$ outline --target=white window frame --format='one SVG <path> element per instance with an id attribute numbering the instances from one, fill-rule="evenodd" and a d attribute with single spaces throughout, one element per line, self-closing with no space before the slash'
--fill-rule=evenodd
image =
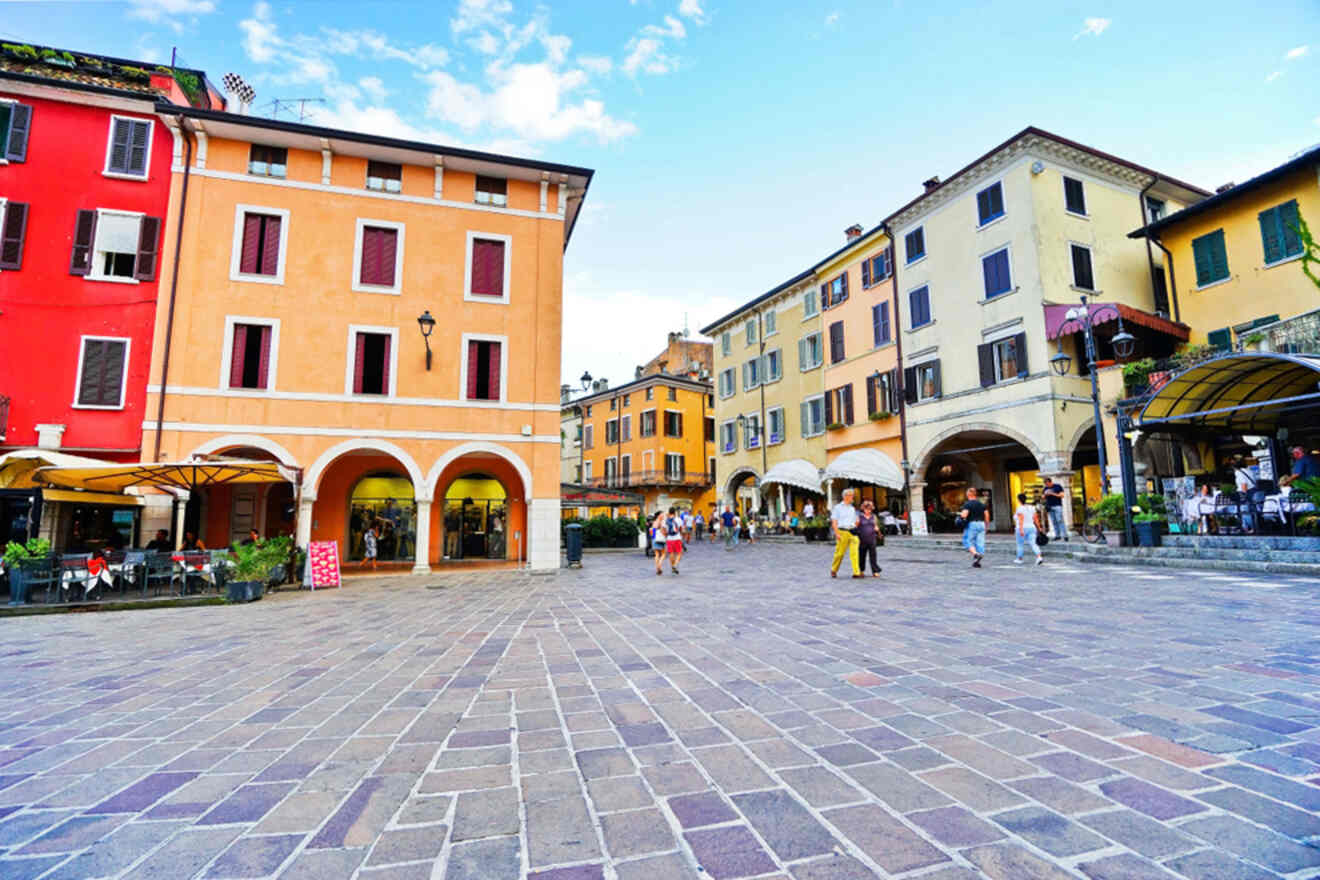
<path id="1" fill-rule="evenodd" d="M 939 392 L 931 396 L 925 396 L 922 391 L 924 382 L 922 381 L 921 370 L 925 367 L 932 366 L 938 362 L 938 358 L 927 358 L 927 359 L 911 365 L 915 369 L 917 402 L 923 402 L 929 400 L 937 400 L 943 395 Z"/>
<path id="2" fill-rule="evenodd" d="M 114 209 L 96 208 L 97 220 L 97 226 L 90 244 L 88 272 L 84 279 L 91 281 L 136 285 L 142 283 L 134 276 L 125 277 L 102 274 L 99 268 L 101 261 L 97 259 L 99 252 L 97 248 L 97 236 L 102 228 L 101 219 L 104 215 L 131 217 L 138 219 L 139 243 L 141 232 L 141 222 L 146 215 L 142 212 Z M 139 251 L 135 245 L 135 275 L 136 273 L 136 256 Z M 159 249 L 156 257 L 159 259 Z"/>
<path id="3" fill-rule="evenodd" d="M 734 367 L 729 367 L 721 371 L 720 388 L 720 399 L 726 399 L 732 397 L 737 393 L 737 369 Z M 725 394 L 723 377 L 727 375 L 729 379 L 728 384 L 729 392 Z"/>
<path id="4" fill-rule="evenodd" d="M 763 363 L 761 372 L 762 374 L 761 384 L 772 384 L 783 379 L 783 359 L 782 348 L 776 348 L 765 352 L 762 356 Z M 778 359 L 778 371 L 777 375 L 772 375 L 769 367 L 770 361 L 772 354 Z"/>
<path id="5" fill-rule="evenodd" d="M 803 292 L 803 319 L 813 318 L 819 315 L 820 309 L 819 294 L 818 290 L 809 288 Z"/>
<path id="6" fill-rule="evenodd" d="M 685 464 L 685 456 L 683 453 L 671 452 L 665 452 L 665 467 L 664 476 L 666 480 L 678 479 L 680 476 L 678 470 L 670 468 L 671 459 L 677 459 Z M 685 477 L 685 470 L 682 472 Z"/>
<path id="7" fill-rule="evenodd" d="M 746 427 L 744 431 L 743 441 L 744 449 L 749 451 L 760 448 L 760 415 L 759 410 L 744 414 Z"/>
<path id="8" fill-rule="evenodd" d="M 826 430 L 824 401 L 825 395 L 822 393 L 806 397 L 802 400 L 802 404 L 808 407 L 814 402 L 819 404 L 821 416 L 819 430 L 808 433 L 805 426 L 803 426 L 803 437 L 808 438 L 823 435 Z"/>
<path id="9" fill-rule="evenodd" d="M 467 333 L 461 335 L 461 358 L 460 381 L 458 399 L 470 406 L 486 406 L 501 405 L 507 401 L 509 345 L 507 335 Z M 467 377 L 469 343 L 475 341 L 499 342 L 501 347 L 500 387 L 498 400 L 470 400 L 466 396 L 468 384 Z"/>
<path id="10" fill-rule="evenodd" d="M 658 436 L 659 432 L 658 412 L 656 408 L 643 410 L 640 414 L 638 426 L 638 437 L 641 438 Z M 645 418 L 649 413 L 652 417 L 652 432 L 649 434 L 644 434 L 645 424 Z"/>
<path id="11" fill-rule="evenodd" d="M 605 443 L 608 445 L 616 445 L 620 440 L 620 421 L 617 417 L 612 419 L 607 419 L 604 424 L 605 430 Z M 609 435 L 609 430 L 610 426 L 615 426 L 615 436 L 614 440 L 610 440 Z"/>
<path id="12" fill-rule="evenodd" d="M 1065 174 L 1061 176 L 1061 185 L 1063 192 L 1065 213 L 1070 216 L 1086 219 L 1090 219 L 1089 210 L 1089 200 L 1086 193 L 1086 184 L 1084 179 L 1080 177 L 1076 177 Z M 1082 185 L 1083 205 L 1087 210 L 1082 213 L 1074 212 L 1068 208 L 1067 189 L 1067 181 L 1071 179 Z"/>
<path id="13" fill-rule="evenodd" d="M 79 354 L 73 389 L 72 408 L 86 410 L 123 411 L 126 406 L 126 390 L 131 358 L 132 339 L 128 337 L 120 337 L 97 335 L 80 335 L 79 340 Z M 119 404 L 114 406 L 104 405 L 80 404 L 78 400 L 81 383 L 86 341 L 112 341 L 125 343 L 124 364 L 121 376 L 121 385 L 119 397 Z"/>
<path id="14" fill-rule="evenodd" d="M 728 419 L 721 422 L 719 426 L 719 435 L 717 439 L 717 444 L 719 448 L 719 452 L 726 455 L 733 454 L 738 451 L 738 443 L 736 419 Z M 732 438 L 732 443 L 726 446 L 725 439 L 726 427 Z"/>
<path id="15" fill-rule="evenodd" d="M 355 400 L 370 400 L 384 397 L 395 398 L 397 385 L 398 339 L 399 332 L 397 327 L 362 325 L 349 325 L 347 338 L 345 366 L 345 395 Z M 371 333 L 391 336 L 389 374 L 389 386 L 385 395 L 367 394 L 354 394 L 353 387 L 356 338 L 358 333 Z M 464 367 L 467 361 L 464 357 Z"/>
<path id="16" fill-rule="evenodd" d="M 766 412 L 767 421 L 766 428 L 766 446 L 778 445 L 786 441 L 786 436 L 787 432 L 785 408 L 782 405 L 768 408 Z M 775 440 L 772 433 L 773 417 L 775 413 L 779 413 L 779 419 L 781 426 L 779 440 Z"/>
<path id="17" fill-rule="evenodd" d="M 981 302 L 997 300 L 1012 293 L 1017 289 L 1012 256 L 1011 243 L 1005 243 L 988 250 L 981 254 L 979 258 L 982 270 L 982 282 L 983 288 Z M 991 296 L 984 289 L 984 260 L 1000 252 L 1001 251 L 1007 252 L 1008 264 L 1008 275 L 1009 285 L 1007 289 Z"/>
<path id="18" fill-rule="evenodd" d="M 235 209 L 235 216 L 231 256 L 230 281 L 251 282 L 278 285 L 283 285 L 285 279 L 287 246 L 289 231 L 290 211 L 286 209 L 247 204 L 236 204 Z M 243 227 L 244 215 L 248 212 L 280 216 L 281 220 L 280 239 L 277 272 L 274 276 L 259 274 L 247 274 L 240 271 L 242 257 Z"/>
<path id="19" fill-rule="evenodd" d="M 103 176 L 117 179 L 140 182 L 145 182 L 150 178 L 152 151 L 154 142 L 154 132 L 155 120 L 148 117 L 134 116 L 123 114 L 112 114 L 108 128 L 103 171 Z M 115 125 L 118 120 L 123 120 L 135 122 L 146 122 L 148 126 L 147 146 L 143 172 L 141 175 L 114 171 L 110 171 L 110 165 Z"/>
<path id="20" fill-rule="evenodd" d="M 723 331 L 721 334 L 721 355 L 727 357 L 731 355 L 731 331 Z"/>
<path id="21" fill-rule="evenodd" d="M 764 338 L 778 334 L 777 319 L 777 314 L 772 308 L 763 313 L 763 324 L 765 329 L 762 335 Z"/>
<path id="22" fill-rule="evenodd" d="M 617 486 L 619 480 L 620 470 L 620 462 L 618 456 L 608 456 L 603 459 L 605 485 L 608 487 L 613 486 Z"/>
<path id="23" fill-rule="evenodd" d="M 984 229 L 1007 217 L 1007 202 L 1004 191 L 1003 179 L 1002 177 L 987 183 L 975 191 L 975 196 L 973 200 L 977 213 L 976 230 Z M 997 185 L 1000 187 L 1001 199 L 1004 208 L 1000 214 L 983 222 L 980 219 L 978 202 L 980 194 Z M 925 244 L 923 233 L 923 245 Z"/>
<path id="24" fill-rule="evenodd" d="M 1099 287 L 1094 256 L 1094 251 L 1091 245 L 1079 242 L 1067 240 L 1070 276 L 1070 286 L 1077 290 L 1092 293 L 1100 292 L 1101 288 Z M 1092 278 L 1092 288 L 1084 288 L 1077 284 L 1076 269 L 1073 254 L 1073 247 L 1081 248 L 1087 251 L 1089 259 Z"/>
<path id="25" fill-rule="evenodd" d="M 590 425 L 585 425 L 582 431 L 582 441 L 584 449 L 594 449 L 594 424 Z"/>
<path id="26" fill-rule="evenodd" d="M 466 234 L 466 251 L 464 265 L 464 282 L 463 289 L 465 301 L 493 304 L 509 304 L 512 284 L 511 266 L 512 258 L 512 236 L 508 235 L 469 230 Z M 504 242 L 503 296 L 498 298 L 485 295 L 473 294 L 471 290 L 473 245 L 476 239 Z"/>
<path id="27" fill-rule="evenodd" d="M 743 391 L 746 392 L 756 388 L 762 384 L 761 367 L 761 358 L 758 356 L 743 362 L 742 368 L 743 378 Z M 755 379 L 749 382 L 749 365 L 752 368 L 750 372 L 755 373 Z"/>
<path id="28" fill-rule="evenodd" d="M 592 479 L 592 460 L 583 460 L 581 478 L 584 482 Z"/>
<path id="29" fill-rule="evenodd" d="M 800 372 L 805 372 L 821 368 L 824 362 L 824 340 L 822 331 L 815 331 L 801 338 L 804 340 L 809 339 L 814 336 L 818 338 L 818 346 L 817 346 L 819 357 L 818 361 L 811 365 L 807 366 L 800 364 Z"/>
<path id="30" fill-rule="evenodd" d="M 625 470 L 628 472 L 630 478 L 632 474 L 631 464 L 632 466 L 632 453 L 627 453 L 619 456 L 618 479 L 622 481 Z M 627 469 L 623 466 L 626 461 Z"/>
<path id="31" fill-rule="evenodd" d="M 231 315 L 225 315 L 224 342 L 218 387 L 222 390 L 246 395 L 251 394 L 264 395 L 274 391 L 276 386 L 281 319 Z M 271 328 L 270 351 L 268 361 L 267 386 L 265 389 L 244 388 L 231 388 L 229 381 L 232 365 L 233 341 L 236 324 L 267 326 Z"/>
<path id="32" fill-rule="evenodd" d="M 405 237 L 405 223 L 358 217 L 355 223 L 355 235 L 353 265 L 351 285 L 353 291 L 367 293 L 401 295 Z M 362 283 L 360 279 L 364 233 L 367 226 L 389 229 L 397 231 L 396 253 L 394 272 L 394 284 L 390 286 Z"/>
<path id="33" fill-rule="evenodd" d="M 988 343 L 991 347 L 993 365 L 995 376 L 995 384 L 1019 379 L 1018 373 L 1008 376 L 1003 375 L 1000 354 L 1000 346 L 1006 343 L 1011 343 L 1016 346 L 1017 333 L 992 340 Z M 1017 357 L 1021 357 L 1020 351 Z"/>
<path id="34" fill-rule="evenodd" d="M 684 410 L 673 408 L 666 408 L 663 412 L 666 418 L 658 424 L 657 428 L 660 436 L 671 439 L 681 439 L 681 435 L 671 435 L 667 433 L 667 417 L 671 414 L 676 414 L 680 416 L 680 420 Z M 680 422 L 680 429 L 682 427 Z"/>
<path id="35" fill-rule="evenodd" d="M 632 418 L 631 414 L 624 414 L 619 417 L 619 423 L 620 439 L 625 442 L 629 441 L 633 439 L 632 430 Z"/>
<path id="36" fill-rule="evenodd" d="M 914 265 L 925 259 L 928 255 L 928 244 L 925 239 L 924 230 L 924 224 L 922 224 L 910 229 L 903 233 L 904 253 L 904 266 L 906 267 Z M 913 259 L 909 259 L 907 251 L 907 237 L 916 232 L 921 232 L 923 251 L 921 255 Z"/>

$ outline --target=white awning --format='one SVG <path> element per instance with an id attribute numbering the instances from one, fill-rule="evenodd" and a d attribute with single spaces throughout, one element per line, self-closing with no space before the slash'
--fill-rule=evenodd
<path id="1" fill-rule="evenodd" d="M 893 460 L 879 450 L 866 448 L 852 450 L 842 454 L 828 465 L 824 473 L 824 480 L 850 480 L 878 485 L 895 489 L 902 489 L 905 483 L 901 469 Z"/>
<path id="2" fill-rule="evenodd" d="M 820 476 L 818 468 L 810 462 L 800 459 L 794 459 L 778 463 L 771 468 L 762 480 L 763 484 L 778 483 L 804 489 L 816 493 L 822 493 Z"/>

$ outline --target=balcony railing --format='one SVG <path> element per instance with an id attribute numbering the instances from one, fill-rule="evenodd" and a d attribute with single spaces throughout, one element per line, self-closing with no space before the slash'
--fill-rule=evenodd
<path id="1" fill-rule="evenodd" d="M 1264 337 L 1260 346 L 1262 350 L 1281 353 L 1296 354 L 1320 354 L 1320 309 L 1270 324 L 1258 327 L 1246 332 L 1247 337 L 1258 332 Z"/>
<path id="2" fill-rule="evenodd" d="M 699 488 L 712 485 L 714 476 L 705 472 L 671 472 L 660 470 L 648 471 L 634 471 L 630 473 L 591 478 L 584 481 L 585 485 L 592 488 L 623 488 L 647 486 L 675 486 Z"/>

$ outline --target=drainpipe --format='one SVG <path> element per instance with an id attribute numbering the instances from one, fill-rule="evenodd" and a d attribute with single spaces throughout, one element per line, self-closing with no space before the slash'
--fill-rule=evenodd
<path id="1" fill-rule="evenodd" d="M 1160 249 L 1165 255 L 1169 271 L 1169 291 L 1171 302 L 1173 309 L 1173 317 L 1176 322 L 1181 323 L 1179 302 L 1177 294 L 1177 287 L 1172 254 L 1162 243 L 1158 238 L 1147 240 L 1153 241 L 1154 245 Z"/>
<path id="2" fill-rule="evenodd" d="M 911 512 L 908 464 L 909 456 L 906 422 L 907 407 L 904 384 L 902 329 L 899 312 L 899 302 L 897 278 L 898 269 L 896 245 L 891 228 L 886 223 L 882 226 L 890 240 L 889 253 L 891 268 L 891 282 L 893 309 L 892 325 L 896 346 L 897 364 L 896 401 L 899 405 L 900 435 L 905 493 L 909 495 L 909 523 Z"/>
<path id="3" fill-rule="evenodd" d="M 1152 281 L 1152 290 L 1154 289 L 1155 269 L 1153 258 L 1152 243 L 1159 248 L 1166 256 L 1169 277 L 1168 286 L 1168 295 L 1172 307 L 1174 320 L 1180 323 L 1180 309 L 1176 289 L 1172 256 L 1158 239 L 1153 239 L 1149 229 L 1150 221 L 1147 213 L 1146 194 L 1158 181 L 1159 177 L 1152 177 L 1151 182 L 1141 190 L 1139 196 L 1139 207 L 1148 255 L 1148 263 Z"/>
<path id="4" fill-rule="evenodd" d="M 186 206 L 189 187 L 192 152 L 192 142 L 187 136 L 187 127 L 184 119 L 180 116 L 179 123 L 185 145 L 184 173 L 176 229 L 176 241 L 173 259 L 171 286 L 167 314 L 164 343 L 153 460 L 160 461 L 165 403 L 171 350 L 172 330 L 175 312 L 181 253 L 183 229 L 186 215 Z"/>

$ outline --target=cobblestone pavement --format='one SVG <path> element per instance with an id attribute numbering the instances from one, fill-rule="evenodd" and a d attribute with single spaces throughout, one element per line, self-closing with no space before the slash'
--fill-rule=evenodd
<path id="1" fill-rule="evenodd" d="M 1320 584 L 1295 579 L 1070 565 L 969 567 L 961 554 L 890 544 L 881 580 L 828 579 L 824 546 L 698 547 L 678 577 L 656 578 L 640 555 L 588 556 L 586 570 L 539 577 L 520 573 L 465 573 L 353 583 L 343 590 L 276 598 L 251 605 L 0 620 L 0 878 L 431 878 L 435 880 L 679 880 L 766 877 L 814 880 L 884 877 L 997 880 L 1314 877 L 1320 874 Z"/>

